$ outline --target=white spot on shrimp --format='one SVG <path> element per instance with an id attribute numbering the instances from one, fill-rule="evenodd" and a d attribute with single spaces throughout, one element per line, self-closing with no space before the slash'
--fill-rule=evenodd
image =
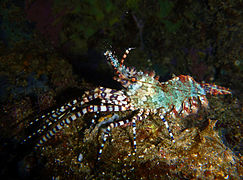
<path id="1" fill-rule="evenodd" d="M 83 158 L 83 154 L 80 153 L 78 157 L 78 161 L 81 162 L 82 162 Z"/>

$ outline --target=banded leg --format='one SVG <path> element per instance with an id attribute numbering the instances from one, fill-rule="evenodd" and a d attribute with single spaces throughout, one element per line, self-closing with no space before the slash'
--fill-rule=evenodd
<path id="1" fill-rule="evenodd" d="M 162 113 L 159 113 L 160 118 L 161 118 L 165 125 L 168 131 L 173 143 L 175 143 L 174 137 L 172 132 L 171 131 L 169 126 L 168 123 L 164 117 Z"/>
<path id="2" fill-rule="evenodd" d="M 83 104 L 91 101 L 98 98 L 102 100 L 100 101 L 103 103 L 109 104 L 122 105 L 127 105 L 129 101 L 127 97 L 126 97 L 122 91 L 119 91 L 112 89 L 100 87 L 99 87 L 94 90 L 90 91 L 86 91 L 82 98 L 83 100 L 81 103 L 82 106 Z M 95 123 L 95 119 L 97 118 L 97 114 L 96 113 L 92 119 L 91 124 L 91 130 Z"/>
<path id="3" fill-rule="evenodd" d="M 114 54 L 110 51 L 107 51 L 103 54 L 105 55 L 107 59 L 110 63 L 115 71 L 115 72 L 119 78 L 115 80 L 119 81 L 123 79 L 124 75 L 127 77 L 131 77 L 135 75 L 136 74 L 136 70 L 133 68 L 126 67 L 123 63 L 128 54 L 129 54 L 130 50 L 134 49 L 135 48 L 130 48 L 128 49 L 127 49 L 123 56 L 122 60 L 121 58 L 121 64 L 115 56 L 112 55 Z"/>
<path id="4" fill-rule="evenodd" d="M 29 123 L 31 124 L 30 125 L 34 124 L 34 122 L 37 122 L 40 120 L 47 118 L 50 118 L 48 117 L 55 119 L 66 111 L 70 109 L 75 106 L 78 102 L 78 101 L 79 100 L 75 99 L 71 102 L 67 103 L 59 108 L 55 109 L 57 110 L 50 111 L 52 112 L 45 114 L 47 115 L 43 115 L 39 118 L 35 119 L 33 123 L 33 121 Z"/>
<path id="5" fill-rule="evenodd" d="M 118 91 L 113 89 L 101 87 L 99 87 L 94 90 L 90 91 L 86 91 L 83 95 L 82 97 L 82 101 L 79 103 L 82 105 L 91 101 L 98 98 L 102 100 L 102 99 L 105 100 L 106 98 L 107 102 L 112 96 L 118 95 L 122 96 L 120 98 L 124 96 L 125 96 L 123 92 L 122 91 Z"/>
<path id="6" fill-rule="evenodd" d="M 97 114 L 96 112 L 91 120 L 91 124 L 89 128 L 89 132 L 90 132 L 94 129 L 96 122 L 97 121 L 99 112 L 97 112 Z"/>
<path id="7" fill-rule="evenodd" d="M 127 55 L 129 54 L 131 50 L 136 49 L 134 48 L 130 48 L 126 49 L 126 50 L 122 58 L 120 64 L 120 66 L 121 68 L 123 64 L 125 59 L 126 59 Z"/>
<path id="8" fill-rule="evenodd" d="M 129 103 L 125 102 L 127 103 L 120 103 L 122 102 L 118 100 L 117 102 L 117 100 L 113 101 L 114 100 L 109 101 L 105 100 L 103 101 L 102 99 L 102 103 L 107 103 L 105 104 L 109 103 L 114 105 L 115 106 L 116 106 L 115 108 L 117 109 L 118 106 L 120 106 L 126 105 Z M 92 125 L 91 126 L 97 123 L 96 121 L 98 118 L 99 111 L 97 111 L 93 117 L 92 120 L 91 124 L 92 122 Z M 101 106 L 105 106 L 108 107 L 113 105 L 103 105 Z M 87 110 L 89 111 L 92 112 L 92 110 L 90 111 L 90 109 Z M 116 104 L 117 105 L 118 105 L 117 107 Z M 116 109 L 115 111 L 117 111 Z"/>
<path id="9" fill-rule="evenodd" d="M 142 120 L 144 117 L 142 117 L 142 115 L 144 111 L 143 109 L 140 109 L 137 115 L 135 115 L 132 119 L 133 134 L 133 140 L 134 150 L 134 154 L 132 155 L 135 155 L 136 151 L 136 145 L 137 147 L 136 138 L 136 121 Z"/>
<path id="10" fill-rule="evenodd" d="M 63 118 L 60 118 L 57 125 L 56 125 L 45 133 L 38 142 L 36 146 L 37 147 L 41 146 L 41 145 L 49 140 L 58 132 L 65 126 L 67 126 L 73 122 L 71 121 L 73 121 L 79 118 L 82 114 L 80 112 L 76 112 L 72 111 L 74 112 L 70 112 L 64 116 L 61 117 Z"/>
<path id="11" fill-rule="evenodd" d="M 136 121 L 144 119 L 148 116 L 149 112 L 149 111 L 144 112 L 144 111 L 142 108 L 138 113 L 138 114 L 133 117 L 131 122 L 129 119 L 119 121 L 117 122 L 113 122 L 109 124 L 104 133 L 104 135 L 102 143 L 100 148 L 98 152 L 98 161 L 100 160 L 104 146 L 107 140 L 110 135 L 112 129 L 116 127 L 119 127 L 124 125 L 128 125 L 128 126 L 132 125 L 133 127 L 133 138 L 134 152 L 136 152 Z"/>
<path id="12" fill-rule="evenodd" d="M 124 105 L 128 104 L 128 100 L 127 98 L 122 91 L 118 91 L 113 89 L 101 87 L 99 87 L 91 91 L 86 91 L 82 97 L 83 100 L 82 100 L 80 104 L 82 105 L 91 101 L 98 98 L 101 99 L 102 104 L 103 103 L 119 105 Z M 97 114 L 95 114 L 91 121 L 91 129 L 93 128 L 96 120 L 95 119 L 97 118 Z"/>
<path id="13" fill-rule="evenodd" d="M 112 129 L 112 128 L 124 125 L 124 124 L 129 123 L 129 120 L 124 120 L 116 122 L 111 122 L 108 126 L 104 132 L 102 143 L 98 152 L 98 156 L 97 160 L 99 161 L 102 154 L 103 149 L 105 144 L 107 140 L 110 135 L 110 133 Z M 115 120 L 114 118 L 113 121 L 117 120 L 119 117 L 120 116 L 115 116 Z"/>
<path id="14" fill-rule="evenodd" d="M 45 114 L 47 115 L 42 115 L 40 118 L 36 118 L 34 121 L 30 122 L 29 127 L 28 126 L 26 130 L 27 132 L 29 128 L 32 132 L 32 134 L 28 136 L 28 137 L 24 139 L 22 143 L 24 143 L 32 138 L 37 135 L 40 135 L 42 132 L 53 124 L 58 121 L 62 118 L 67 114 L 69 113 L 70 109 L 73 110 L 77 108 L 75 107 L 78 101 L 76 99 L 71 102 L 68 103 L 57 109 L 52 111 L 52 112 Z M 41 126 L 41 128 L 37 128 L 39 129 L 33 132 L 34 131 L 32 130 L 36 128 L 34 126 L 38 127 Z M 42 123 L 42 125 L 39 124 Z"/>
<path id="15" fill-rule="evenodd" d="M 59 119 L 61 120 L 55 127 L 50 130 L 46 134 L 42 136 L 37 145 L 37 146 L 41 146 L 42 144 L 46 142 L 50 139 L 59 131 L 66 125 L 67 126 L 71 124 L 72 122 L 73 121 L 86 114 L 86 113 L 93 112 L 113 112 L 124 111 L 129 110 L 129 106 L 108 105 L 107 105 L 90 105 L 90 106 L 83 108 L 79 111 L 75 112 L 71 112 L 68 114 L 70 114 L 67 118 L 63 118 L 63 120 Z"/>
<path id="16" fill-rule="evenodd" d="M 130 103 L 130 99 L 126 96 L 122 94 L 109 94 L 108 93 L 107 98 L 104 98 L 100 101 L 103 103 L 109 104 L 120 105 L 128 105 L 126 104 Z"/>

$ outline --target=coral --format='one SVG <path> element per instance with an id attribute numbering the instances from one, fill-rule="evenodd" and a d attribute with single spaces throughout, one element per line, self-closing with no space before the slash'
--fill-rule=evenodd
<path id="1" fill-rule="evenodd" d="M 52 170 L 51 174 L 55 174 L 55 177 L 76 178 L 89 178 L 93 177 L 108 178 L 116 178 L 120 177 L 135 178 L 144 178 L 148 179 L 156 177 L 160 179 L 169 178 L 186 178 L 213 179 L 217 178 L 221 179 L 238 179 L 242 168 L 240 164 L 240 160 L 230 149 L 225 146 L 217 132 L 214 129 L 217 120 L 209 120 L 207 125 L 204 129 L 192 128 L 184 129 L 177 139 L 174 145 L 170 143 L 169 139 L 165 138 L 166 132 L 152 120 L 148 120 L 147 122 L 139 124 L 137 136 L 138 150 L 136 155 L 128 156 L 132 153 L 132 148 L 128 134 L 132 134 L 131 129 L 127 132 L 123 127 L 113 130 L 111 144 L 107 146 L 103 153 L 101 165 L 94 172 L 96 154 L 97 150 L 95 147 L 99 144 L 95 139 L 91 137 L 89 130 L 85 132 L 85 136 L 80 136 L 78 132 L 82 133 L 82 129 L 84 121 L 79 121 L 63 132 L 57 137 L 61 138 L 56 143 L 51 141 L 48 145 L 41 148 L 42 155 L 48 158 L 47 168 Z M 82 159 L 79 161 L 80 154 L 82 155 Z M 80 137 L 84 137 L 83 141 Z M 133 166 L 135 169 L 131 170 Z M 71 171 L 67 169 L 72 169 Z"/>

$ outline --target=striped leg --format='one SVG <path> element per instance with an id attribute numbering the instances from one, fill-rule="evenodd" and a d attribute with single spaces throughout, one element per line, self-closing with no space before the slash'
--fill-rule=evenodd
<path id="1" fill-rule="evenodd" d="M 127 98 L 123 97 L 125 96 L 115 95 L 111 95 L 114 97 L 110 97 L 110 100 L 103 99 L 101 102 L 103 103 L 116 105 L 120 106 L 129 104 L 128 103 Z M 99 112 L 100 111 L 96 112 L 91 121 L 91 125 L 89 129 L 92 130 L 94 127 L 98 118 L 97 119 Z M 121 100 L 125 98 L 125 101 Z"/>
<path id="2" fill-rule="evenodd" d="M 130 105 L 120 105 L 122 106 L 118 105 L 91 105 L 89 106 L 81 109 L 83 110 L 79 111 L 83 114 L 81 115 L 84 115 L 89 112 L 111 112 L 115 111 L 113 112 L 123 111 L 130 110 Z"/>
<path id="3" fill-rule="evenodd" d="M 91 120 L 91 126 L 90 124 L 89 130 L 90 132 L 94 129 L 96 122 L 97 121 L 99 112 L 97 112 L 97 114 L 96 112 Z"/>
<path id="4" fill-rule="evenodd" d="M 168 123 L 164 117 L 162 113 L 159 113 L 160 118 L 161 118 L 165 125 L 168 131 L 173 143 L 175 143 L 174 137 L 172 132 L 171 131 L 169 126 Z"/>
<path id="5" fill-rule="evenodd" d="M 122 91 L 118 91 L 113 89 L 101 87 L 99 87 L 94 90 L 90 91 L 86 91 L 82 97 L 82 100 L 80 104 L 82 105 L 91 101 L 98 98 L 102 100 L 101 101 L 102 103 L 118 105 L 127 105 L 129 101 L 127 97 L 126 97 Z M 95 119 L 97 118 L 97 114 L 96 113 L 92 119 L 91 124 L 92 122 L 91 128 L 91 130 L 95 123 Z M 99 113 L 98 111 L 97 113 Z"/>
<path id="6" fill-rule="evenodd" d="M 120 63 L 120 67 L 123 65 L 124 61 L 131 50 L 136 49 L 134 48 L 130 48 L 126 49 L 126 50 L 122 58 Z"/>
<path id="7" fill-rule="evenodd" d="M 41 120 L 42 121 L 43 119 L 47 119 L 44 121 L 47 123 L 51 122 L 47 120 L 51 119 L 50 120 L 54 119 L 54 120 L 56 119 L 68 110 L 75 106 L 78 102 L 76 99 L 71 102 L 67 103 L 59 108 L 58 108 L 55 110 L 51 111 L 51 112 L 41 116 L 40 118 L 37 118 L 33 121 L 29 123 L 29 125 L 33 125 L 37 122 Z"/>
<path id="8" fill-rule="evenodd" d="M 98 161 L 99 161 L 102 154 L 103 149 L 108 137 L 109 137 L 110 133 L 112 128 L 124 125 L 130 122 L 128 121 L 130 120 L 123 120 L 125 121 L 112 122 L 110 123 L 104 132 L 104 135 L 102 143 L 98 152 L 98 159 L 97 157 Z M 118 120 L 116 119 L 120 117 L 118 116 L 119 117 L 115 117 L 117 118 L 113 120 Z"/>
<path id="9" fill-rule="evenodd" d="M 61 116 L 63 117 L 58 120 L 60 120 L 56 126 L 43 135 L 39 141 L 36 146 L 38 147 L 41 146 L 41 145 L 49 140 L 58 132 L 65 126 L 68 126 L 73 121 L 77 119 L 82 116 L 81 112 L 69 112 L 69 114 L 64 116 Z"/>
<path id="10" fill-rule="evenodd" d="M 81 103 L 80 104 L 82 105 L 91 101 L 98 98 L 101 99 L 107 99 L 113 94 L 120 93 L 124 94 L 120 91 L 118 91 L 113 89 L 101 87 L 98 87 L 91 91 L 87 91 L 83 94 Z M 110 96 L 107 96 L 108 95 Z"/>
<path id="11" fill-rule="evenodd" d="M 72 109 L 72 110 L 76 108 L 77 107 L 75 107 L 78 101 L 77 100 L 73 100 L 73 101 L 68 103 L 57 109 L 52 111 L 52 112 L 45 114 L 47 115 L 43 115 L 39 118 L 36 118 L 34 121 L 30 122 L 28 127 L 27 127 L 26 131 L 31 130 L 32 132 L 32 134 L 28 136 L 28 137 L 24 139 L 22 143 L 24 143 L 32 138 L 37 135 L 40 135 L 43 131 L 49 127 L 54 123 L 58 121 L 62 118 Z M 39 128 L 35 131 L 33 133 L 33 129 L 40 126 L 42 127 L 40 128 Z M 42 125 L 39 124 L 42 123 Z"/>
<path id="12" fill-rule="evenodd" d="M 107 97 L 102 99 L 101 102 L 104 103 L 108 104 L 123 105 L 127 105 L 130 101 L 127 96 L 126 96 L 122 94 L 108 94 Z"/>
<path id="13" fill-rule="evenodd" d="M 135 119 L 133 116 L 132 123 L 133 128 L 133 132 L 134 144 L 133 142 L 134 146 L 134 151 L 136 154 L 136 121 L 143 121 L 141 120 L 146 119 L 150 112 L 151 111 L 145 111 L 144 113 L 144 109 L 141 109 L 137 115 L 136 114 Z"/>
<path id="14" fill-rule="evenodd" d="M 66 116 L 65 115 L 62 121 L 60 118 L 60 121 L 55 127 L 50 130 L 46 134 L 42 136 L 37 145 L 37 146 L 41 146 L 42 144 L 46 142 L 50 139 L 59 131 L 66 125 L 66 126 L 72 123 L 72 121 L 73 121 L 89 112 L 113 112 L 124 111 L 129 110 L 129 106 L 108 105 L 107 105 L 90 105 L 90 106 L 83 108 L 80 111 L 76 112 L 72 112 L 68 113 L 71 114 L 66 118 L 65 118 Z"/>
<path id="15" fill-rule="evenodd" d="M 124 75 L 127 77 L 131 77 L 135 75 L 133 74 L 136 74 L 136 70 L 133 68 L 129 68 L 123 65 L 124 61 L 128 54 L 129 54 L 130 50 L 135 49 L 133 48 L 128 48 L 125 52 L 121 60 L 121 64 L 118 60 L 113 54 L 111 51 L 107 51 L 103 54 L 106 56 L 107 60 L 108 61 L 109 61 L 115 71 L 117 75 L 118 76 L 114 78 L 119 82 L 120 82 L 120 80 L 123 85 L 123 83 L 127 84 L 124 82 L 122 82 L 125 79 L 121 78 L 125 76 Z M 116 78 L 119 77 L 118 79 Z"/>
<path id="16" fill-rule="evenodd" d="M 94 90 L 89 91 L 85 91 L 82 97 L 82 101 L 79 103 L 82 105 L 91 101 L 98 98 L 102 97 L 101 94 L 101 93 L 105 91 L 110 91 L 108 92 L 116 91 L 108 88 L 101 87 L 97 87 L 99 88 L 95 88 Z M 94 116 L 91 121 L 91 125 L 90 130 L 92 130 L 96 121 L 97 117 L 97 114 L 100 112 L 97 112 Z"/>
<path id="17" fill-rule="evenodd" d="M 134 151 L 136 154 L 136 121 L 144 119 L 148 116 L 149 112 L 150 111 L 145 111 L 147 112 L 143 113 L 144 110 L 142 109 L 138 112 L 139 113 L 132 118 L 132 123 L 131 122 L 131 121 L 127 119 L 125 120 L 110 123 L 108 127 L 106 128 L 101 146 L 98 152 L 98 161 L 100 160 L 104 146 L 110 134 L 112 129 L 116 127 L 127 125 L 130 126 L 132 124 L 133 128 L 133 139 Z"/>

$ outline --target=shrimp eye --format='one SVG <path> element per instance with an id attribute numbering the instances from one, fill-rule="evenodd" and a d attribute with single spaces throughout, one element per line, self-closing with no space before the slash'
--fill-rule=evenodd
<path id="1" fill-rule="evenodd" d="M 134 77 L 132 77 L 131 80 L 132 82 L 136 82 L 138 80 Z"/>

